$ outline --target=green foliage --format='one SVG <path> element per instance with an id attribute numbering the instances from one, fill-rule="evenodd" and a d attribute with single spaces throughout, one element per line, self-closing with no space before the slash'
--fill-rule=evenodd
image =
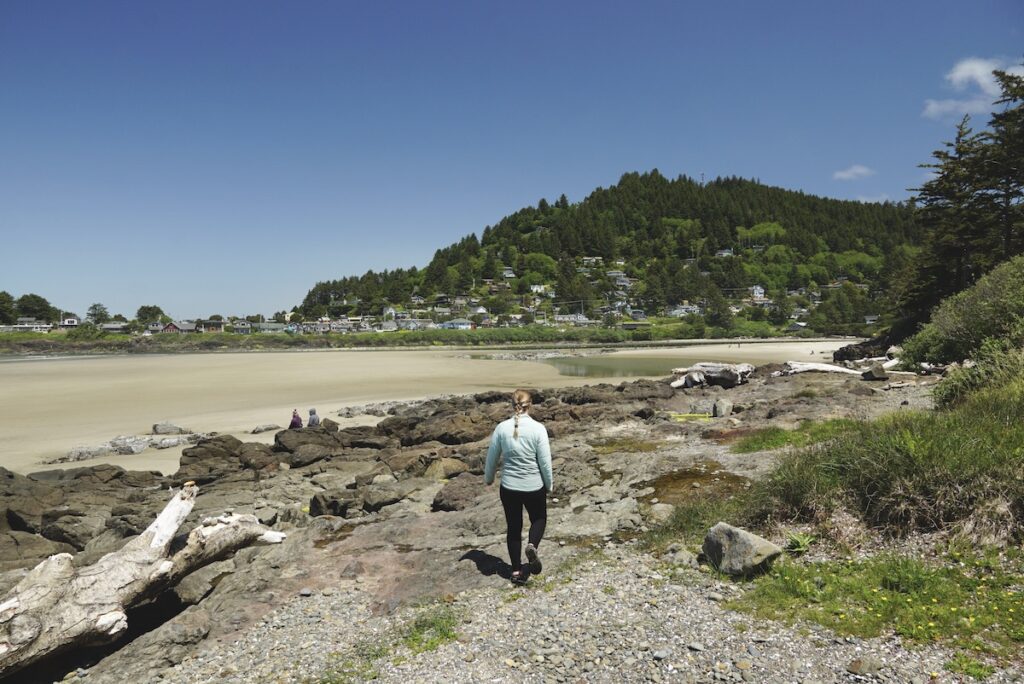
<path id="1" fill-rule="evenodd" d="M 1024 255 L 1009 260 L 983 277 L 970 288 L 943 301 L 934 312 L 930 323 L 904 344 L 904 360 L 911 363 L 921 362 L 944 363 L 969 358 L 979 350 L 986 339 L 1007 337 L 1015 328 L 1021 329 L 1020 321 L 1024 316 Z"/>
<path id="2" fill-rule="evenodd" d="M 90 320 L 82 323 L 78 326 L 69 330 L 67 336 L 69 340 L 96 340 L 105 337 L 106 333 Z"/>
<path id="3" fill-rule="evenodd" d="M 1024 378 L 1017 377 L 1006 384 L 972 393 L 949 412 L 929 413 L 905 412 L 857 426 L 843 433 L 843 438 L 785 455 L 770 476 L 756 486 L 768 513 L 782 519 L 814 520 L 826 514 L 840 502 L 852 507 L 868 524 L 902 532 L 963 527 L 969 522 L 973 535 L 1021 537 L 1024 531 L 1017 521 L 1024 519 L 1024 478 L 1020 469 L 1024 452 Z"/>
<path id="4" fill-rule="evenodd" d="M 0 291 L 0 325 L 10 325 L 15 323 L 17 317 L 15 301 L 12 295 L 5 291 Z"/>
<path id="5" fill-rule="evenodd" d="M 16 315 L 20 317 L 31 317 L 41 321 L 50 322 L 54 322 L 58 320 L 60 312 L 49 303 L 46 299 L 39 295 L 35 294 L 25 294 L 18 298 L 15 303 L 15 307 Z"/>
<path id="6" fill-rule="evenodd" d="M 435 650 L 438 646 L 456 639 L 457 635 L 456 628 L 460 622 L 460 617 L 453 607 L 445 603 L 431 606 L 420 612 L 412 622 L 406 628 L 402 635 L 402 643 L 414 653 L 418 653 Z"/>
<path id="7" fill-rule="evenodd" d="M 938 408 L 949 408 L 957 405 L 971 394 L 986 387 L 1003 385 L 1015 378 L 1024 377 L 1024 323 L 1019 333 L 1008 339 L 987 339 L 975 355 L 975 365 L 970 367 L 960 367 L 953 370 L 934 388 L 933 395 Z"/>
<path id="8" fill-rule="evenodd" d="M 145 324 L 160 321 L 165 315 L 163 311 L 159 306 L 151 305 L 145 305 L 139 307 L 136 313 L 136 320 Z"/>
<path id="9" fill-rule="evenodd" d="M 592 445 L 594 452 L 598 454 L 651 452 L 657 451 L 663 444 L 660 442 L 654 442 L 626 437 L 621 438 L 615 438 L 606 440 Z"/>
<path id="10" fill-rule="evenodd" d="M 87 312 L 87 319 L 96 324 L 102 324 L 111 321 L 111 316 L 107 308 L 102 303 L 94 303 L 89 308 Z"/>
<path id="11" fill-rule="evenodd" d="M 859 422 L 846 419 L 833 419 L 822 422 L 807 421 L 794 430 L 786 430 L 776 427 L 763 428 L 749 433 L 732 444 L 731 450 L 735 453 L 747 453 L 789 447 L 802 447 L 835 439 L 859 427 Z"/>
<path id="12" fill-rule="evenodd" d="M 894 297 L 903 317 L 914 324 L 925 320 L 934 305 L 946 297 L 962 290 L 996 265 L 1022 253 L 1024 245 L 1024 176 L 1021 172 L 1024 153 L 1024 76 L 995 71 L 994 75 L 1002 90 L 998 109 L 989 120 L 990 129 L 981 133 L 973 133 L 966 116 L 957 127 L 955 139 L 933 153 L 933 163 L 922 165 L 934 172 L 918 190 L 915 199 L 918 217 L 927 234 L 923 249 L 913 268 L 913 277 L 895 279 Z"/>
<path id="13" fill-rule="evenodd" d="M 808 552 L 816 537 L 812 534 L 801 532 L 788 532 L 785 549 L 793 556 L 799 556 Z"/>
<path id="14" fill-rule="evenodd" d="M 779 561 L 767 575 L 754 581 L 742 597 L 729 606 L 764 618 L 788 622 L 813 621 L 842 634 L 872 638 L 892 632 L 911 642 L 943 641 L 961 650 L 960 663 L 969 663 L 966 653 L 982 654 L 997 661 L 1010 662 L 1024 655 L 1020 631 L 1024 619 L 1019 581 L 1022 566 L 1020 552 L 1012 552 L 1001 561 L 995 551 L 970 555 L 950 554 L 941 565 L 929 565 L 919 559 L 889 554 L 856 562 L 804 563 Z"/>

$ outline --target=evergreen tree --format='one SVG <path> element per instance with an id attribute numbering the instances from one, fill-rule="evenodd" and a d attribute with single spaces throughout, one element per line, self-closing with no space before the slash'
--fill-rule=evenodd
<path id="1" fill-rule="evenodd" d="M 0 324 L 5 325 L 10 325 L 15 323 L 17 318 L 16 311 L 15 301 L 12 295 L 5 291 L 0 291 Z"/>
<path id="2" fill-rule="evenodd" d="M 87 312 L 87 319 L 96 324 L 102 324 L 110 321 L 111 317 L 107 308 L 102 303 L 94 303 L 89 308 Z"/>

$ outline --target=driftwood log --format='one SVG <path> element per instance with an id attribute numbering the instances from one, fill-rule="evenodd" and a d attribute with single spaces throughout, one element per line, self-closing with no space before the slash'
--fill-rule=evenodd
<path id="1" fill-rule="evenodd" d="M 107 554 L 91 566 L 73 568 L 71 554 L 63 553 L 52 556 L 35 567 L 0 601 L 0 677 L 69 649 L 113 642 L 127 630 L 127 610 L 154 597 L 192 572 L 249 545 L 280 543 L 286 535 L 262 526 L 253 515 L 228 515 L 206 519 L 190 533 L 182 546 L 174 542 L 178 529 L 193 509 L 197 486 L 187 482 L 145 531 L 117 551 Z"/>
<path id="2" fill-rule="evenodd" d="M 679 377 L 671 383 L 672 387 L 677 388 L 682 387 L 686 388 L 700 386 L 705 384 L 731 388 L 747 382 L 749 377 L 755 369 L 753 365 L 745 363 L 733 364 L 710 362 L 701 362 L 689 367 L 672 369 L 672 373 Z"/>

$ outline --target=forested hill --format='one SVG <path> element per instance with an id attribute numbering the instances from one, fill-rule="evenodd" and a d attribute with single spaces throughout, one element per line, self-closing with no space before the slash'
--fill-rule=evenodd
<path id="1" fill-rule="evenodd" d="M 626 293 L 633 303 L 654 309 L 760 285 L 768 292 L 821 287 L 840 279 L 874 286 L 881 275 L 905 264 L 908 246 L 918 243 L 920 235 L 909 206 L 866 203 L 822 198 L 738 178 L 720 178 L 704 185 L 684 175 L 670 180 L 656 171 L 626 174 L 613 187 L 596 189 L 585 200 L 571 205 L 563 195 L 553 203 L 541 199 L 536 207 L 527 207 L 458 242 L 438 250 L 426 268 L 398 269 L 318 283 L 310 290 L 299 309 L 304 316 L 352 312 L 379 313 L 382 303 L 405 304 L 414 293 L 429 299 L 432 294 L 489 294 L 480 288 L 486 278 L 510 284 L 501 309 L 513 310 L 532 285 L 548 285 L 556 291 L 555 301 L 598 301 L 622 294 L 622 283 L 606 276 L 607 270 L 621 270 L 632 281 Z M 580 272 L 584 257 L 603 257 L 603 269 Z M 732 250 L 733 257 L 722 256 L 719 250 Z"/>

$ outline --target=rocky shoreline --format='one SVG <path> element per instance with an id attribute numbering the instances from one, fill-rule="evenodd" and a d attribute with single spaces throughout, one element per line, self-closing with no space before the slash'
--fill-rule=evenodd
<path id="1" fill-rule="evenodd" d="M 524 590 L 512 590 L 505 579 L 504 523 L 495 490 L 482 486 L 482 457 L 493 425 L 507 416 L 507 396 L 497 392 L 367 407 L 366 412 L 387 414 L 378 424 L 340 429 L 328 419 L 322 428 L 280 431 L 271 446 L 218 435 L 185 450 L 179 471 L 168 477 L 103 465 L 22 476 L 1 471 L 0 587 L 5 592 L 42 558 L 61 551 L 73 553 L 75 566 L 87 565 L 140 532 L 166 502 L 168 490 L 196 481 L 201 491 L 185 529 L 212 513 L 248 513 L 288 535 L 282 545 L 244 550 L 188 575 L 169 595 L 128 615 L 140 632 L 119 646 L 72 654 L 58 664 L 16 674 L 4 681 L 54 681 L 69 675 L 82 682 L 313 681 L 328 676 L 344 653 L 408 620 L 419 603 L 448 600 L 460 614 L 459 641 L 419 655 L 390 653 L 367 663 L 385 681 L 468 681 L 522 679 L 529 681 L 925 681 L 944 661 L 940 647 L 905 651 L 893 638 L 851 642 L 808 627 L 788 628 L 753 620 L 720 605 L 734 591 L 679 560 L 648 556 L 629 540 L 661 519 L 678 496 L 720 496 L 771 469 L 772 453 L 733 454 L 726 443 L 737 433 L 770 425 L 792 428 L 804 419 L 867 418 L 897 410 L 929 407 L 929 377 L 886 390 L 869 382 L 824 373 L 774 378 L 765 366 L 740 387 L 671 388 L 667 379 L 536 392 L 535 414 L 552 432 L 555 477 L 544 556 L 546 572 Z M 859 675 L 846 670 L 860 656 L 873 658 Z M 723 398 L 732 406 L 725 416 L 709 417 Z M 1010 671 L 991 681 L 1015 681 Z"/>

